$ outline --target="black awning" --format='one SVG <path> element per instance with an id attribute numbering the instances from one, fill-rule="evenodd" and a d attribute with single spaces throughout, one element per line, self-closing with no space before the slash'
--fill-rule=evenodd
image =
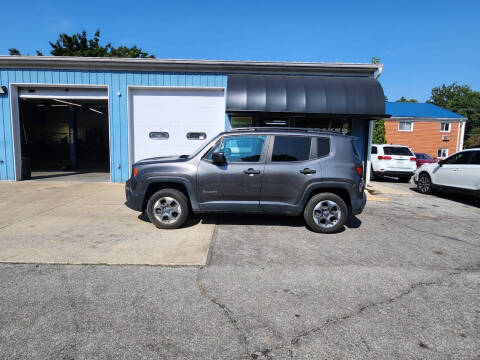
<path id="1" fill-rule="evenodd" d="M 380 118 L 385 116 L 385 103 L 383 90 L 379 82 L 375 78 L 357 77 L 298 76 L 262 75 L 236 75 L 228 75 L 227 96 L 227 112 L 263 112 L 296 113 L 329 114 L 349 116 L 360 115 L 364 117 Z"/>

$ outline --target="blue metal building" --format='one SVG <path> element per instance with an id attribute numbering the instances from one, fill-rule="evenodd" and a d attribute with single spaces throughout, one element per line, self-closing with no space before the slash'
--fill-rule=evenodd
<path id="1" fill-rule="evenodd" d="M 370 120 L 385 117 L 384 92 L 375 77 L 382 67 L 376 64 L 304 63 L 229 61 L 138 59 L 0 56 L 0 180 L 22 180 L 27 159 L 38 154 L 39 144 L 32 143 L 32 137 L 56 139 L 55 149 L 61 148 L 70 153 L 70 164 L 75 160 L 74 151 L 88 151 L 90 139 L 98 135 L 93 129 L 77 130 L 78 117 L 87 110 L 88 122 L 96 114 L 104 115 L 108 127 L 106 136 L 108 167 L 111 182 L 122 182 L 128 179 L 132 163 L 140 156 L 164 154 L 169 151 L 190 151 L 200 143 L 231 127 L 246 126 L 292 126 L 335 130 L 358 136 L 362 155 L 366 158 Z M 47 110 L 51 116 L 61 118 L 63 132 L 47 129 L 50 119 Z M 26 157 L 25 150 L 29 146 L 30 154 Z M 87 139 L 76 143 L 82 135 Z"/>

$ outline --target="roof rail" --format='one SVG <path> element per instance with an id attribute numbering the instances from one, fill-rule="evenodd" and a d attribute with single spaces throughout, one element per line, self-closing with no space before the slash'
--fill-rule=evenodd
<path id="1" fill-rule="evenodd" d="M 315 128 L 305 128 L 285 127 L 243 127 L 239 128 L 235 128 L 228 130 L 228 132 L 259 131 L 282 131 L 287 132 L 291 131 L 311 133 L 329 133 L 339 135 L 345 135 L 340 132 L 332 130 L 323 129 Z"/>

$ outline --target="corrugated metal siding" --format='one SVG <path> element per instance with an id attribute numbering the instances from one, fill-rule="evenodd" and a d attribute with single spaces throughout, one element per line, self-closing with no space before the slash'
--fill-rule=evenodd
<path id="1" fill-rule="evenodd" d="M 9 87 L 9 83 L 67 84 L 74 85 L 107 85 L 109 89 L 110 145 L 110 158 L 111 178 L 113 182 L 122 182 L 127 180 L 129 176 L 129 150 L 128 137 L 127 86 L 131 85 L 146 86 L 210 87 L 227 87 L 227 78 L 226 74 L 200 73 L 135 72 L 115 71 L 50 70 L 36 69 L 0 69 L 0 85 Z M 15 180 L 13 146 L 10 105 L 10 93 L 6 96 L 0 96 L 0 161 L 0 180 Z M 121 168 L 116 168 L 119 163 Z"/>

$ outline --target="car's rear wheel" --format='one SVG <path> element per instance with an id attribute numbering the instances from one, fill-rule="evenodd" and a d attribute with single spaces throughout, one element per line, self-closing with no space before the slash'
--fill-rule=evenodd
<path id="1" fill-rule="evenodd" d="M 343 199 L 337 195 L 332 193 L 321 193 L 312 197 L 307 204 L 304 211 L 304 218 L 309 228 L 316 232 L 328 234 L 338 232 L 344 225 L 348 216 L 348 208 Z"/>
<path id="2" fill-rule="evenodd" d="M 149 219 L 157 228 L 164 229 L 175 229 L 184 225 L 188 218 L 189 212 L 188 201 L 185 195 L 180 191 L 173 189 L 162 189 L 153 194 L 148 201 L 146 209 L 147 215 Z"/>
<path id="3" fill-rule="evenodd" d="M 430 176 L 426 173 L 421 173 L 418 178 L 417 187 L 420 193 L 425 194 L 430 194 L 432 191 L 432 184 Z"/>
<path id="4" fill-rule="evenodd" d="M 411 178 L 412 177 L 408 176 L 406 177 L 399 177 L 399 182 L 405 183 L 409 183 Z"/>
<path id="5" fill-rule="evenodd" d="M 370 173 L 370 180 L 376 180 L 377 176 L 376 178 L 373 168 L 373 166 L 371 166 Z"/>

